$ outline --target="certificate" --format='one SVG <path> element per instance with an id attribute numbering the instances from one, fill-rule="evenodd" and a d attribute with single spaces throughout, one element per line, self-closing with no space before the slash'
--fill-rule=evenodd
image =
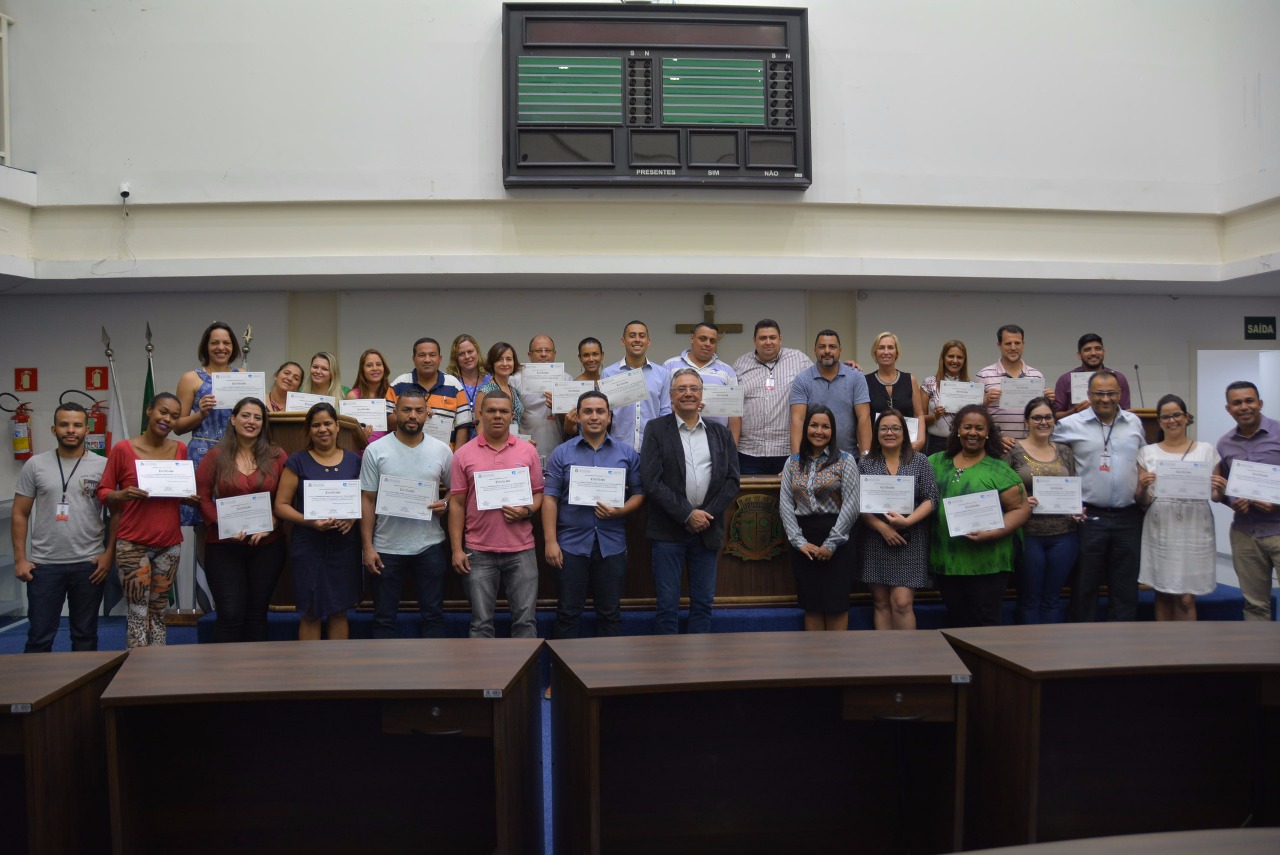
<path id="1" fill-rule="evenodd" d="M 522 366 L 520 384 L 525 390 L 541 392 L 550 391 L 553 383 L 566 379 L 563 361 L 553 363 L 526 363 Z"/>
<path id="2" fill-rule="evenodd" d="M 739 416 L 743 415 L 745 388 L 740 386 L 728 386 L 709 384 L 703 387 L 703 408 L 702 415 L 722 417 Z"/>
<path id="3" fill-rule="evenodd" d="M 887 476 L 861 475 L 860 480 L 859 503 L 859 512 L 878 514 L 893 512 L 906 516 L 914 511 L 915 480 L 914 476 Z"/>
<path id="4" fill-rule="evenodd" d="M 193 462 L 189 460 L 143 460 L 139 459 L 134 462 L 139 487 L 147 491 L 150 497 L 168 497 L 185 498 L 197 494 Z"/>
<path id="5" fill-rule="evenodd" d="M 949 535 L 955 537 L 977 532 L 1004 529 L 1003 511 L 998 492 L 995 489 L 972 494 L 944 498 L 943 503 L 948 525 Z"/>
<path id="6" fill-rule="evenodd" d="M 1231 463 L 1226 494 L 1232 498 L 1242 498 L 1273 503 L 1280 503 L 1280 466 L 1233 459 Z"/>
<path id="7" fill-rule="evenodd" d="M 1003 378 L 1001 382 L 1001 396 L 997 406 L 1002 409 L 1023 411 L 1025 407 L 1032 399 L 1044 395 L 1045 390 L 1044 381 L 1040 378 L 1029 377 L 1025 378 Z"/>
<path id="8" fill-rule="evenodd" d="M 303 480 L 304 518 L 308 520 L 345 519 L 359 519 L 361 515 L 361 496 L 359 480 Z"/>
<path id="9" fill-rule="evenodd" d="M 215 503 L 218 517 L 218 538 L 223 539 L 233 538 L 242 533 L 249 535 L 272 531 L 274 527 L 271 495 L 267 492 L 260 492 L 246 495 L 215 499 Z"/>
<path id="10" fill-rule="evenodd" d="M 448 445 L 451 445 L 456 431 L 455 426 L 455 420 L 453 416 L 436 414 L 424 421 L 423 428 L 423 433 Z"/>
<path id="11" fill-rule="evenodd" d="M 375 513 L 380 515 L 428 521 L 432 519 L 431 504 L 439 500 L 439 482 L 393 476 L 381 474 L 375 508 Z"/>
<path id="12" fill-rule="evenodd" d="M 622 371 L 618 374 L 602 379 L 599 383 L 600 391 L 607 396 L 610 406 L 615 409 L 628 404 L 638 403 L 647 399 L 649 394 L 645 379 L 644 371 L 640 369 Z"/>
<path id="13" fill-rule="evenodd" d="M 1081 486 L 1081 478 L 1074 476 L 1064 477 L 1032 476 L 1032 492 L 1038 503 L 1032 510 L 1032 514 L 1051 515 L 1063 514 L 1078 515 L 1083 513 Z"/>
<path id="14" fill-rule="evenodd" d="M 979 382 L 944 381 L 940 381 L 938 397 L 940 405 L 949 413 L 955 413 L 965 406 L 973 404 L 982 404 L 985 391 L 985 385 Z"/>
<path id="15" fill-rule="evenodd" d="M 552 393 L 552 414 L 560 414 L 567 413 L 576 408 L 579 396 L 586 391 L 591 391 L 595 389 L 595 383 L 591 381 L 561 380 L 552 383 L 549 389 Z"/>
<path id="16" fill-rule="evenodd" d="M 1157 498 L 1178 499 L 1209 500 L 1211 496 L 1211 477 L 1214 467 L 1206 462 L 1180 460 L 1182 461 L 1156 461 L 1155 473 L 1154 494 Z"/>
<path id="17" fill-rule="evenodd" d="M 533 498 L 529 467 L 514 467 L 516 468 L 487 471 L 475 471 L 474 482 L 478 510 L 493 510 L 508 506 L 530 506 L 533 502 Z"/>
<path id="18" fill-rule="evenodd" d="M 289 391 L 286 396 L 285 412 L 308 412 L 312 406 L 321 403 L 326 403 L 336 408 L 335 397 L 329 396 Z"/>
<path id="19" fill-rule="evenodd" d="M 360 425 L 366 425 L 375 431 L 386 432 L 388 427 L 387 416 L 387 399 L 363 399 L 341 400 L 340 405 L 340 411 L 342 415 L 353 417 Z"/>
<path id="20" fill-rule="evenodd" d="M 919 419 L 912 417 L 903 417 L 907 428 L 909 442 L 913 443 L 917 441 L 919 429 Z"/>
<path id="21" fill-rule="evenodd" d="M 1088 396 L 1089 382 L 1094 373 L 1089 371 L 1071 372 L 1071 400 L 1072 404 L 1077 404 L 1088 401 Z"/>
<path id="22" fill-rule="evenodd" d="M 210 375 L 212 392 L 216 400 L 214 409 L 232 409 L 238 401 L 246 397 L 255 397 L 263 401 L 266 397 L 266 372 L 215 372 Z"/>
<path id="23" fill-rule="evenodd" d="M 570 478 L 568 494 L 568 504 L 594 507 L 598 503 L 620 508 L 625 502 L 625 487 L 626 469 L 571 465 L 570 470 Z"/>

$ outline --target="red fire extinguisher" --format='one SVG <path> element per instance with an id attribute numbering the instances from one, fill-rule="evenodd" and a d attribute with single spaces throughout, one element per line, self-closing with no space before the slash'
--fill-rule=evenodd
<path id="1" fill-rule="evenodd" d="M 0 410 L 14 414 L 9 419 L 14 459 L 18 461 L 25 461 L 32 457 L 32 441 L 30 425 L 30 415 L 31 411 L 29 402 L 22 402 L 14 395 L 10 393 L 0 393 L 0 400 L 11 397 L 16 403 L 16 408 L 11 409 L 0 403 Z"/>
<path id="2" fill-rule="evenodd" d="M 76 389 L 66 390 L 60 397 L 59 404 L 67 403 L 66 398 L 70 395 L 80 395 L 87 399 L 91 405 L 87 411 L 86 438 L 85 444 L 88 451 L 105 457 L 111 446 L 111 435 L 108 429 L 108 406 L 106 401 L 95 400 L 91 395 Z"/>

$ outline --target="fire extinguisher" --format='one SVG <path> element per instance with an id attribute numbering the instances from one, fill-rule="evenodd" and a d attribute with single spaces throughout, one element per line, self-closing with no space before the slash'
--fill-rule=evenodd
<path id="1" fill-rule="evenodd" d="M 86 438 L 85 445 L 88 450 L 100 456 L 105 456 L 110 449 L 112 438 L 109 430 L 107 401 L 95 400 L 91 395 L 76 389 L 66 390 L 60 397 L 59 404 L 66 404 L 68 395 L 79 395 L 87 399 L 90 405 L 87 411 Z"/>
<path id="2" fill-rule="evenodd" d="M 32 441 L 30 423 L 30 415 L 31 411 L 29 402 L 21 402 L 13 393 L 0 393 L 0 400 L 11 397 L 16 403 L 16 408 L 12 409 L 0 403 L 0 410 L 14 414 L 9 420 L 14 459 L 18 461 L 25 461 L 32 457 Z"/>

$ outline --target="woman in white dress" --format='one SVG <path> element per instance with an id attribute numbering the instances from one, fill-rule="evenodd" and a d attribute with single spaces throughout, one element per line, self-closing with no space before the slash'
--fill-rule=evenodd
<path id="1" fill-rule="evenodd" d="M 1155 616 L 1157 620 L 1196 620 L 1195 597 L 1214 591 L 1216 551 L 1214 522 L 1208 498 L 1193 499 L 1161 497 L 1157 474 L 1158 463 L 1167 461 L 1203 463 L 1207 473 L 1213 473 L 1219 458 L 1211 443 L 1192 441 L 1186 430 L 1195 421 L 1180 397 L 1165 394 L 1156 406 L 1160 429 L 1157 443 L 1145 446 L 1139 453 L 1137 500 L 1147 508 L 1143 529 L 1139 582 L 1156 590 Z M 1217 474 L 1208 474 L 1211 498 L 1220 502 L 1225 490 L 1226 480 Z"/>

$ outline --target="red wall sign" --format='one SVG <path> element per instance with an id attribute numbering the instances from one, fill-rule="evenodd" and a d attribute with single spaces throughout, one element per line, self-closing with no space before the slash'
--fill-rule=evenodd
<path id="1" fill-rule="evenodd" d="M 85 378 L 84 389 L 88 391 L 100 391 L 109 389 L 108 370 L 108 366 L 87 366 L 85 369 Z"/>
<path id="2" fill-rule="evenodd" d="M 22 393 L 38 391 L 38 369 L 34 367 L 14 368 L 14 391 L 20 395 Z"/>

